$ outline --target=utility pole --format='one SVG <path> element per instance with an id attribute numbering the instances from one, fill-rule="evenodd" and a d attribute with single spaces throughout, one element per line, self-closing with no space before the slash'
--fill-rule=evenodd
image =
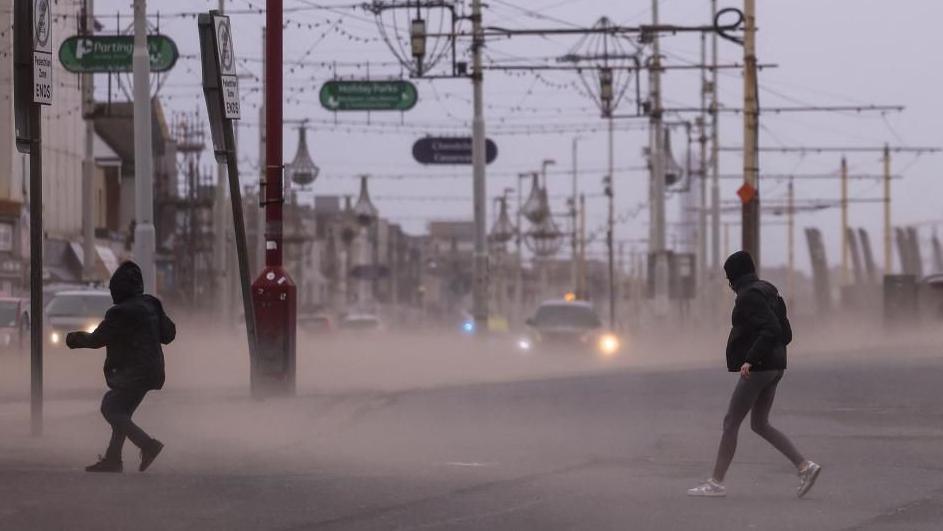
<path id="1" fill-rule="evenodd" d="M 758 145 L 758 121 L 759 115 L 756 46 L 755 0 L 744 0 L 744 16 L 745 20 L 744 35 L 744 139 L 743 165 L 744 179 L 743 191 L 742 230 L 742 248 L 751 254 L 759 270 L 761 262 L 760 249 L 760 205 Z"/>
<path id="2" fill-rule="evenodd" d="M 707 113 L 707 94 L 709 90 L 709 84 L 706 73 L 706 34 L 701 32 L 701 99 L 700 103 L 701 111 L 698 120 L 698 137 L 700 152 L 698 170 L 700 196 L 699 201 L 697 243 L 697 261 L 696 265 L 698 289 L 703 291 L 707 274 L 707 191 L 707 133 L 706 129 Z"/>
<path id="3" fill-rule="evenodd" d="M 579 136 L 572 138 L 572 184 L 571 207 L 571 289 L 577 294 L 579 290 L 578 241 L 578 146 Z"/>
<path id="4" fill-rule="evenodd" d="M 250 375 L 253 395 L 258 397 L 270 394 L 294 394 L 296 387 L 296 340 L 297 288 L 290 275 L 283 265 L 284 238 L 283 135 L 283 0 L 266 0 L 266 30 L 265 67 L 266 89 L 264 94 L 266 119 L 265 180 L 260 185 L 260 191 L 264 190 L 265 222 L 265 265 L 252 286 L 252 300 L 258 325 L 258 356 L 252 360 Z"/>
<path id="5" fill-rule="evenodd" d="M 711 98 L 710 111 L 712 116 L 711 125 L 711 168 L 712 172 L 711 179 L 711 205 L 712 211 L 711 220 L 712 270 L 713 274 L 718 274 L 721 264 L 721 227 L 719 163 L 719 132 L 718 71 L 717 67 L 718 61 L 718 36 L 716 32 L 712 32 L 712 60 L 713 64 L 711 86 Z M 717 16 L 717 0 L 711 0 L 712 20 Z"/>
<path id="6" fill-rule="evenodd" d="M 650 246 L 655 256 L 654 278 L 655 314 L 660 317 L 665 317 L 668 311 L 668 267 L 666 250 L 665 182 L 664 137 L 662 123 L 660 38 L 657 31 L 653 35 L 653 54 L 650 72 L 650 96 L 652 105 L 650 123 L 650 152 L 652 172 L 651 198 L 650 203 L 652 231 Z M 653 27 L 659 25 L 658 7 L 660 0 L 652 0 Z"/>
<path id="7" fill-rule="evenodd" d="M 523 266 L 522 247 L 523 243 L 522 224 L 522 196 L 521 181 L 531 175 L 526 173 L 520 173 L 517 178 L 517 207 L 515 229 L 515 241 L 517 258 L 516 263 L 515 303 L 519 319 L 524 313 L 524 281 Z"/>
<path id="8" fill-rule="evenodd" d="M 893 265 L 892 260 L 892 221 L 891 217 L 892 213 L 891 206 L 891 160 L 889 147 L 886 143 L 883 149 L 884 183 L 884 275 L 891 274 Z"/>
<path id="9" fill-rule="evenodd" d="M 484 43 L 481 0 L 472 0 L 473 41 L 472 45 L 473 59 L 472 81 L 473 85 L 473 139 L 472 143 L 474 222 L 475 227 L 474 258 L 473 310 L 476 330 L 485 332 L 488 328 L 488 254 L 486 238 L 486 205 L 487 201 L 485 175 L 486 156 L 485 149 L 485 129 L 483 113 L 483 87 L 482 50 Z"/>
<path id="10" fill-rule="evenodd" d="M 577 292 L 579 296 L 588 299 L 588 295 L 586 292 L 586 263 L 585 259 L 586 243 L 586 214 L 585 195 L 581 194 L 579 200 L 579 223 L 580 227 L 579 242 L 579 257 L 578 266 L 579 268 L 577 286 Z"/>
<path id="11" fill-rule="evenodd" d="M 228 316 L 226 310 L 229 306 L 228 289 L 231 283 L 229 279 L 229 269 L 227 265 L 227 257 L 226 217 L 227 173 L 226 164 L 222 162 L 217 162 L 217 175 L 216 192 L 214 204 L 215 209 L 214 216 L 215 220 L 214 241 L 214 267 L 216 271 L 215 280 L 215 293 L 217 301 L 218 317 L 225 322 Z M 224 0 L 219 0 L 218 5 L 219 14 L 224 15 Z"/>
<path id="12" fill-rule="evenodd" d="M 156 293 L 156 275 L 154 258 L 156 237 L 153 221 L 153 147 L 151 137 L 150 60 L 147 45 L 146 8 L 146 0 L 134 0 L 133 90 L 134 102 L 133 110 L 135 155 L 135 187 L 136 211 L 133 256 L 142 270 L 145 292 Z"/>
<path id="13" fill-rule="evenodd" d="M 787 275 L 787 302 L 792 303 L 795 297 L 795 212 L 794 181 L 791 177 L 788 182 L 787 217 L 788 260 Z"/>
<path id="14" fill-rule="evenodd" d="M 840 187 L 841 201 L 841 233 L 840 237 L 841 245 L 841 281 L 843 287 L 849 285 L 850 281 L 849 274 L 849 253 L 847 237 L 848 223 L 848 170 L 846 157 L 843 156 L 841 160 L 841 169 L 840 173 L 841 179 Z"/>
<path id="15" fill-rule="evenodd" d="M 94 164 L 93 141 L 95 135 L 93 114 L 94 110 L 94 93 L 93 74 L 87 73 L 81 76 L 83 102 L 82 106 L 85 123 L 84 157 L 82 167 L 82 222 L 83 244 L 83 280 L 88 281 L 92 280 L 95 275 L 96 254 L 94 235 L 94 201 L 93 196 Z M 81 35 L 92 35 L 94 28 L 94 0 L 85 0 Z"/>
<path id="16" fill-rule="evenodd" d="M 616 296 L 614 262 L 614 207 L 613 180 L 610 174 L 604 181 L 605 185 L 605 194 L 608 199 L 607 232 L 606 235 L 608 266 L 609 317 L 610 330 L 615 330 L 616 322 Z"/>

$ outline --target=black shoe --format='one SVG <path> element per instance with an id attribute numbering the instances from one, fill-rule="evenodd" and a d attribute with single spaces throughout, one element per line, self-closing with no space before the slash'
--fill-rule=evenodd
<path id="1" fill-rule="evenodd" d="M 100 460 L 96 463 L 85 468 L 86 472 L 123 473 L 123 464 L 121 460 L 99 457 Z"/>
<path id="2" fill-rule="evenodd" d="M 153 462 L 165 446 L 159 441 L 154 438 L 148 447 L 141 450 L 141 463 L 139 469 L 140 472 L 145 471 Z"/>

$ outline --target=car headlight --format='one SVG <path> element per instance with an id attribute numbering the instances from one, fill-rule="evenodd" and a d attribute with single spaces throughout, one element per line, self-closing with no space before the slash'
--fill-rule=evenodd
<path id="1" fill-rule="evenodd" d="M 526 351 L 530 351 L 532 348 L 532 342 L 526 338 L 522 338 L 517 341 L 517 346 L 519 350 Z"/>
<path id="2" fill-rule="evenodd" d="M 613 334 L 606 333 L 599 337 L 597 344 L 598 349 L 603 355 L 610 356 L 618 352 L 621 345 L 618 337 Z"/>
<path id="3" fill-rule="evenodd" d="M 475 322 L 472 320 L 467 320 L 462 324 L 462 329 L 465 333 L 470 334 L 474 333 L 475 331 Z"/>
<path id="4" fill-rule="evenodd" d="M 52 332 L 50 335 L 50 340 L 52 344 L 57 344 L 60 342 L 61 338 L 59 333 L 57 332 Z"/>

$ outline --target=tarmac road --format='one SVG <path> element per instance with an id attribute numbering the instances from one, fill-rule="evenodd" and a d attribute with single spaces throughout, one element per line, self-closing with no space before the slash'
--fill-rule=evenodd
<path id="1" fill-rule="evenodd" d="M 298 398 L 253 401 L 237 386 L 172 387 L 148 397 L 137 420 L 167 444 L 167 450 L 147 474 L 136 473 L 137 458 L 129 444 L 125 451 L 125 475 L 91 475 L 82 471 L 106 441 L 105 425 L 96 412 L 101 389 L 92 382 L 50 392 L 45 435 L 37 440 L 26 435 L 25 402 L 6 397 L 0 409 L 0 529 L 288 530 L 325 529 L 578 529 L 661 530 L 682 529 L 937 530 L 943 528 L 943 357 L 930 349 L 909 358 L 890 351 L 851 358 L 798 356 L 780 387 L 772 419 L 809 456 L 825 466 L 820 482 L 804 501 L 795 499 L 796 478 L 787 461 L 744 427 L 724 499 L 689 499 L 684 490 L 709 474 L 720 433 L 720 422 L 736 376 L 725 373 L 717 359 L 711 367 L 604 367 L 577 363 L 503 381 L 424 380 L 422 386 L 397 385 L 303 385 Z"/>

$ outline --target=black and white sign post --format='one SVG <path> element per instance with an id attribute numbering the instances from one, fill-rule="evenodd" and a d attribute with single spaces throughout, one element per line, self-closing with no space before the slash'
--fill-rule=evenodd
<path id="1" fill-rule="evenodd" d="M 16 144 L 20 152 L 29 154 L 30 164 L 29 208 L 30 232 L 30 289 L 31 375 L 30 396 L 32 433 L 36 436 L 42 435 L 43 421 L 43 243 L 42 196 L 41 105 L 51 105 L 53 96 L 52 67 L 51 0 L 14 0 L 14 105 Z"/>
<path id="2" fill-rule="evenodd" d="M 229 18 L 211 10 L 208 14 L 201 14 L 198 20 L 204 93 L 206 101 L 215 156 L 218 162 L 227 164 L 231 200 L 244 311 L 250 355 L 250 359 L 255 360 L 257 344 L 256 321 L 250 291 L 251 285 L 241 191 L 238 175 L 237 154 L 232 120 L 240 119 L 240 105 L 238 84 Z"/>

